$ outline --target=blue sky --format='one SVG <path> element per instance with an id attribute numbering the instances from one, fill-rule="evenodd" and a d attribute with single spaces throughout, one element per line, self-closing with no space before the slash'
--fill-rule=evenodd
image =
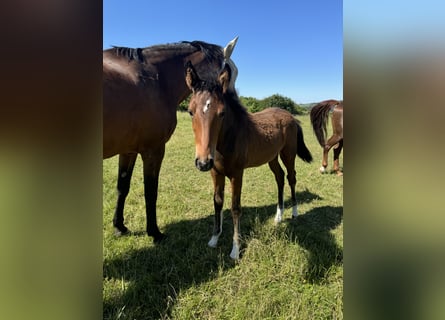
<path id="1" fill-rule="evenodd" d="M 225 1 L 213 2 L 201 0 L 179 1 L 166 0 L 160 1 L 141 0 L 129 1 L 103 0 L 103 48 L 107 49 L 113 45 L 132 47 L 146 47 L 150 45 L 182 41 L 200 40 L 224 46 L 236 36 L 240 36 L 232 57 L 238 68 L 238 77 L 235 85 L 240 95 L 261 99 L 276 93 L 289 97 L 298 103 L 316 102 L 327 99 L 343 99 L 343 16 L 342 0 L 327 0 Z"/>

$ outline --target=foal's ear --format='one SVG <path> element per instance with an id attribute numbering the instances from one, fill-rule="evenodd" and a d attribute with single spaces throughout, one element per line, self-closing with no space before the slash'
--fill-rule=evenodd
<path id="1" fill-rule="evenodd" d="M 187 61 L 186 65 L 185 66 L 185 77 L 186 83 L 189 89 L 193 92 L 195 87 L 197 86 L 200 81 L 201 81 L 194 68 L 191 62 L 192 61 Z"/>
<path id="2" fill-rule="evenodd" d="M 226 63 L 224 66 L 224 67 L 220 73 L 218 79 L 223 89 L 223 93 L 227 93 L 226 92 L 228 89 L 230 84 L 231 72 L 230 66 Z"/>

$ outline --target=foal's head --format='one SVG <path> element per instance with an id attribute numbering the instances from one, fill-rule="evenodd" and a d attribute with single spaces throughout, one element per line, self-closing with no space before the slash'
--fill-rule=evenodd
<path id="1" fill-rule="evenodd" d="M 220 130 L 222 126 L 226 108 L 224 102 L 223 95 L 228 89 L 230 82 L 231 70 L 227 64 L 219 74 L 217 81 L 207 81 L 200 79 L 192 64 L 189 61 L 186 66 L 186 82 L 192 93 L 188 110 L 192 118 L 192 126 L 194 131 L 196 152 L 195 164 L 198 169 L 202 171 L 209 171 L 213 166 L 216 147 Z"/>

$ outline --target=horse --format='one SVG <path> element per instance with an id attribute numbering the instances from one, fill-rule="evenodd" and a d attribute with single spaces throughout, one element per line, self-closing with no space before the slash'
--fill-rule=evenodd
<path id="1" fill-rule="evenodd" d="M 124 224 L 124 204 L 130 188 L 130 182 L 137 155 L 141 155 L 143 163 L 144 195 L 146 205 L 147 235 L 152 237 L 155 244 L 165 238 L 158 228 L 156 216 L 156 205 L 158 192 L 159 174 L 165 151 L 165 145 L 173 133 L 177 124 L 176 111 L 178 104 L 191 94 L 184 80 L 184 68 L 186 61 L 193 61 L 206 76 L 216 77 L 225 62 L 236 68 L 230 56 L 238 36 L 225 47 L 200 41 L 186 41 L 140 48 L 115 47 L 103 51 L 103 160 L 119 154 L 117 189 L 117 203 L 113 219 L 113 225 L 117 236 L 128 234 L 129 230 Z"/>
<path id="2" fill-rule="evenodd" d="M 328 162 L 328 153 L 333 146 L 334 148 L 334 154 L 333 169 L 339 176 L 343 175 L 339 167 L 339 157 L 343 147 L 343 101 L 331 100 L 323 101 L 317 104 L 311 109 L 310 114 L 311 123 L 315 134 L 319 143 L 323 149 L 323 156 L 322 165 L 319 169 L 321 173 L 325 173 Z M 327 133 L 327 123 L 330 113 L 332 113 L 332 117 L 331 117 L 333 133 L 331 137 L 326 141 Z"/>
<path id="3" fill-rule="evenodd" d="M 231 67 L 226 65 L 217 78 L 212 81 L 205 81 L 200 78 L 192 63 L 186 65 L 186 82 L 192 92 L 188 110 L 191 116 L 195 142 L 195 167 L 201 171 L 210 171 L 214 188 L 214 222 L 213 235 L 208 243 L 209 247 L 216 247 L 222 231 L 222 210 L 224 198 L 225 176 L 230 180 L 232 195 L 231 211 L 233 220 L 233 245 L 230 257 L 235 260 L 239 259 L 240 243 L 241 189 L 244 169 L 258 166 L 268 163 L 275 177 L 278 189 L 278 198 L 277 211 L 274 219 L 276 223 L 281 222 L 284 210 L 283 192 L 284 184 L 284 172 L 279 163 L 279 156 L 287 169 L 287 179 L 290 186 L 293 209 L 292 217 L 297 217 L 297 205 L 295 192 L 296 178 L 296 172 L 294 168 L 296 155 L 308 163 L 312 161 L 312 156 L 304 142 L 302 129 L 299 122 L 288 112 L 279 108 L 269 108 L 257 113 L 250 114 L 241 103 L 234 89 L 229 86 L 231 75 Z"/>

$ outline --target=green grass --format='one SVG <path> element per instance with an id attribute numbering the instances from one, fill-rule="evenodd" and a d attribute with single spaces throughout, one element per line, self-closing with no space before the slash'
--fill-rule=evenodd
<path id="1" fill-rule="evenodd" d="M 276 206 L 276 187 L 273 175 L 267 165 L 245 170 L 243 183 L 241 229 L 242 237 L 242 257 L 238 263 L 228 257 L 232 246 L 232 220 L 230 214 L 230 183 L 226 184 L 223 231 L 217 248 L 207 247 L 213 225 L 213 193 L 210 173 L 200 173 L 194 166 L 194 144 L 190 118 L 187 113 L 178 113 L 178 124 L 174 134 L 168 143 L 161 171 L 157 212 L 159 228 L 169 237 L 157 246 L 145 234 L 145 207 L 141 161 L 138 157 L 125 210 L 125 223 L 134 234 L 117 239 L 113 234 L 112 220 L 116 199 L 117 157 L 103 161 L 103 314 L 104 319 L 343 319 L 343 178 L 332 174 L 319 174 L 322 152 L 312 132 L 308 116 L 299 116 L 304 130 L 306 144 L 313 154 L 314 162 L 308 165 L 297 157 L 297 196 L 300 218 L 290 221 L 291 214 L 289 188 L 285 188 L 286 209 L 283 223 L 276 227 L 273 223 Z M 329 168 L 332 168 L 332 153 L 329 154 Z"/>

